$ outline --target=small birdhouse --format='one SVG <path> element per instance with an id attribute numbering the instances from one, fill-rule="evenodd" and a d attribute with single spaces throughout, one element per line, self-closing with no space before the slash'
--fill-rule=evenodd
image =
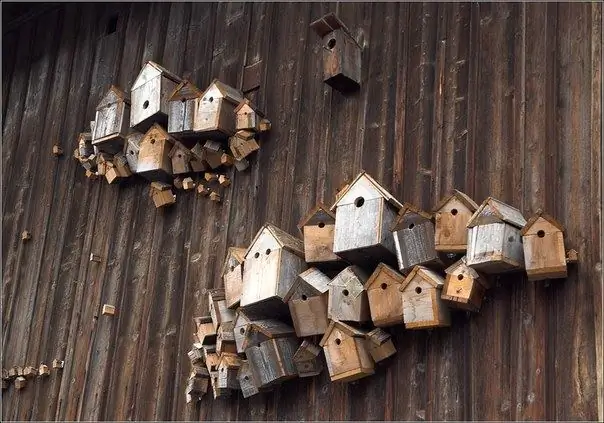
<path id="1" fill-rule="evenodd" d="M 298 377 L 312 377 L 321 373 L 323 366 L 320 356 L 321 348 L 307 340 L 304 340 L 295 353 L 293 359 L 298 372 Z"/>
<path id="2" fill-rule="evenodd" d="M 238 131 L 242 130 L 260 132 L 264 129 L 271 126 L 261 125 L 261 122 L 265 121 L 263 113 L 253 106 L 248 99 L 244 99 L 235 109 L 234 111 L 236 119 L 236 130 Z"/>
<path id="3" fill-rule="evenodd" d="M 444 284 L 444 279 L 437 273 L 422 266 L 416 266 L 405 279 L 399 289 L 402 293 L 404 309 L 404 321 L 406 329 L 422 329 L 438 327 L 450 326 L 450 317 L 449 310 L 441 299 L 441 291 Z"/>
<path id="4" fill-rule="evenodd" d="M 384 327 L 402 324 L 404 323 L 403 316 L 404 310 L 403 301 L 399 289 L 403 282 L 405 277 L 384 263 L 380 263 L 365 284 L 365 288 L 367 292 L 372 321 L 376 327 Z"/>
<path id="5" fill-rule="evenodd" d="M 195 117 L 195 131 L 202 136 L 210 138 L 225 138 L 231 136 L 235 133 L 235 117 L 234 110 L 243 100 L 243 95 L 240 91 L 221 82 L 215 79 L 202 95 L 198 106 L 197 113 Z"/>
<path id="6" fill-rule="evenodd" d="M 20 375 L 16 366 L 14 366 L 7 370 L 8 378 L 13 379 Z"/>
<path id="7" fill-rule="evenodd" d="M 230 247 L 227 251 L 227 255 L 221 273 L 224 285 L 226 305 L 229 308 L 235 308 L 239 305 L 241 298 L 243 283 L 243 270 L 244 258 L 246 250 L 245 248 Z"/>
<path id="8" fill-rule="evenodd" d="M 249 166 L 250 165 L 249 161 L 245 158 L 243 158 L 241 159 L 235 160 L 234 165 L 237 170 L 238 171 L 242 171 L 246 170 Z"/>
<path id="9" fill-rule="evenodd" d="M 40 364 L 39 368 L 38 369 L 38 374 L 41 376 L 48 376 L 50 375 L 50 371 L 48 366 L 44 364 Z"/>
<path id="10" fill-rule="evenodd" d="M 112 165 L 105 173 L 105 178 L 109 184 L 122 181 L 128 178 L 132 173 L 128 165 L 127 159 L 125 155 L 121 152 L 114 154 Z"/>
<path id="11" fill-rule="evenodd" d="M 195 334 L 196 334 L 197 341 L 203 345 L 210 345 L 215 344 L 216 338 L 216 330 L 214 327 L 211 316 L 205 316 L 201 317 L 195 317 L 194 320 L 196 330 Z"/>
<path id="12" fill-rule="evenodd" d="M 111 315 L 111 316 L 115 315 L 115 310 L 116 312 L 115 306 L 108 304 L 104 304 L 102 308 L 102 315 Z"/>
<path id="13" fill-rule="evenodd" d="M 489 286 L 486 278 L 481 275 L 474 269 L 468 266 L 466 260 L 465 256 L 458 261 L 445 269 L 446 276 L 444 285 L 442 289 L 441 299 L 445 301 L 448 305 L 452 307 L 475 312 L 479 311 L 486 290 Z"/>
<path id="14" fill-rule="evenodd" d="M 245 330 L 245 336 L 242 344 L 242 348 L 245 352 L 250 346 L 256 345 L 270 339 L 282 338 L 295 336 L 295 332 L 292 327 L 276 319 L 260 319 L 256 320 L 250 321 Z M 240 334 L 244 334 L 243 333 L 240 328 Z"/>
<path id="15" fill-rule="evenodd" d="M 235 311 L 227 308 L 224 294 L 225 294 L 225 290 L 221 288 L 219 289 L 214 289 L 208 290 L 209 307 L 210 313 L 212 320 L 215 329 L 218 330 L 219 325 L 224 323 L 233 321 L 235 318 Z"/>
<path id="16" fill-rule="evenodd" d="M 176 196 L 172 193 L 171 185 L 161 182 L 152 182 L 150 189 L 150 195 L 153 201 L 156 208 L 168 206 L 176 202 Z"/>
<path id="17" fill-rule="evenodd" d="M 304 249 L 306 262 L 321 266 L 322 265 L 342 265 L 343 260 L 333 252 L 334 242 L 335 220 L 335 216 L 327 207 L 322 204 L 318 204 L 302 219 L 298 225 L 299 230 L 302 232 L 304 240 Z"/>
<path id="18" fill-rule="evenodd" d="M 28 379 L 34 378 L 34 377 L 38 375 L 38 370 L 36 367 L 30 366 L 25 366 L 23 370 L 23 376 Z"/>
<path id="19" fill-rule="evenodd" d="M 64 367 L 64 362 L 63 360 L 55 359 L 53 361 L 52 367 L 55 369 L 63 369 Z"/>
<path id="20" fill-rule="evenodd" d="M 221 324 L 217 331 L 216 349 L 216 353 L 220 356 L 224 353 L 230 353 L 237 354 L 237 348 L 235 343 L 234 332 L 234 322 L 232 321 L 230 322 L 225 322 Z"/>
<path id="21" fill-rule="evenodd" d="M 247 360 L 242 360 L 237 376 L 242 394 L 244 398 L 248 398 L 259 393 L 260 391 L 255 380 L 251 369 Z"/>
<path id="22" fill-rule="evenodd" d="M 21 376 L 20 376 L 16 378 L 14 382 L 15 386 L 16 389 L 19 390 L 23 389 L 26 387 L 27 381 L 25 377 Z"/>
<path id="23" fill-rule="evenodd" d="M 390 228 L 402 206 L 397 200 L 364 171 L 363 171 L 339 193 L 338 199 L 331 209 L 336 211 L 333 252 L 347 261 L 369 267 L 375 265 L 380 262 L 395 265 L 396 261 L 394 241 Z"/>
<path id="24" fill-rule="evenodd" d="M 520 211 L 496 199 L 489 197 L 481 205 L 468 222 L 467 226 L 468 232 L 467 264 L 477 270 L 487 273 L 498 273 L 524 268 L 524 259 L 521 230 L 527 223 Z"/>
<path id="25" fill-rule="evenodd" d="M 77 138 L 78 146 L 78 151 L 81 158 L 86 158 L 95 153 L 92 144 L 92 135 L 89 131 L 85 133 L 78 134 L 78 140 Z"/>
<path id="26" fill-rule="evenodd" d="M 97 147 L 100 151 L 114 154 L 123 151 L 126 138 L 129 128 L 130 106 L 130 101 L 122 90 L 116 86 L 112 85 L 109 90 L 101 100 L 96 109 L 95 122 L 94 129 L 92 133 L 92 144 Z"/>
<path id="27" fill-rule="evenodd" d="M 32 237 L 30 232 L 26 230 L 24 230 L 23 232 L 22 230 L 21 237 L 22 241 L 25 241 L 23 242 L 30 240 Z"/>
<path id="28" fill-rule="evenodd" d="M 331 381 L 348 382 L 353 381 L 374 374 L 374 370 L 375 364 L 367 348 L 365 340 L 366 332 L 360 330 L 339 321 L 332 321 L 319 344 L 323 349 Z"/>
<path id="29" fill-rule="evenodd" d="M 194 128 L 194 121 L 197 111 L 198 104 L 202 94 L 201 90 L 188 80 L 183 80 L 175 89 L 170 96 L 168 102 L 168 132 L 175 137 L 187 137 L 195 135 Z"/>
<path id="30" fill-rule="evenodd" d="M 54 144 L 52 150 L 54 156 L 59 157 L 63 155 L 63 149 L 58 144 Z"/>
<path id="31" fill-rule="evenodd" d="M 414 266 L 419 265 L 427 266 L 441 264 L 434 246 L 434 226 L 431 215 L 405 202 L 396 220 L 391 227 L 393 234 L 396 251 L 399 270 L 404 273 L 408 273 Z"/>
<path id="32" fill-rule="evenodd" d="M 435 216 L 435 248 L 437 252 L 460 253 L 464 253 L 467 248 L 467 224 L 473 214 L 479 207 L 472 199 L 462 192 L 454 190 L 452 194 L 441 200 L 434 210 Z"/>
<path id="33" fill-rule="evenodd" d="M 210 378 L 212 389 L 214 399 L 230 397 L 232 390 L 227 388 L 221 388 L 219 381 L 219 371 L 210 372 Z"/>
<path id="34" fill-rule="evenodd" d="M 359 89 L 361 80 L 361 47 L 357 42 L 348 29 L 333 12 L 328 14 L 317 20 L 312 23 L 311 27 L 322 39 L 322 48 L 323 72 L 324 82 L 333 88 L 343 93 L 354 91 Z"/>
<path id="35" fill-rule="evenodd" d="M 269 223 L 264 225 L 257 233 L 245 254 L 245 265 L 243 271 L 243 285 L 240 306 L 246 308 L 256 305 L 257 307 L 278 309 L 283 307 L 287 309 L 283 300 L 297 276 L 307 268 L 304 258 L 303 242 Z"/>
<path id="36" fill-rule="evenodd" d="M 182 182 L 182 186 L 184 190 L 189 191 L 195 189 L 196 184 L 194 180 L 190 177 L 185 177 Z"/>
<path id="37" fill-rule="evenodd" d="M 237 353 L 243 354 L 245 351 L 245 347 L 247 346 L 245 341 L 248 328 L 252 320 L 242 308 L 238 308 L 236 312 L 234 323 L 234 336 L 237 349 Z"/>
<path id="38" fill-rule="evenodd" d="M 161 126 L 154 124 L 146 133 L 140 142 L 138 160 L 136 169 L 136 173 L 151 181 L 159 180 L 162 181 L 171 181 L 172 177 L 172 161 L 169 154 L 174 145 L 175 141 Z"/>
<path id="39" fill-rule="evenodd" d="M 564 228 L 559 222 L 539 209 L 534 216 L 530 218 L 521 231 L 522 240 L 526 272 L 529 280 L 537 280 L 563 278 L 567 278 L 567 264 L 563 234 Z"/>
<path id="40" fill-rule="evenodd" d="M 390 334 L 379 328 L 377 328 L 366 334 L 366 344 L 370 354 L 375 363 L 378 363 L 395 354 L 396 350 L 392 341 Z"/>
<path id="41" fill-rule="evenodd" d="M 200 396 L 200 397 L 207 393 L 209 386 L 209 372 L 206 376 L 198 376 L 194 374 L 190 375 L 188 379 L 187 378 L 187 383 L 185 391 L 187 394 Z"/>
<path id="42" fill-rule="evenodd" d="M 371 319 L 367 294 L 364 286 L 369 276 L 362 269 L 357 266 L 348 266 L 337 275 L 329 284 L 328 317 L 332 320 L 351 322 L 366 322 Z"/>
<path id="43" fill-rule="evenodd" d="M 248 156 L 259 149 L 260 147 L 258 143 L 255 138 L 255 133 L 251 131 L 245 130 L 238 130 L 233 136 L 229 138 L 229 148 L 232 153 L 235 160 L 241 160 Z"/>
<path id="44" fill-rule="evenodd" d="M 135 131 L 127 136 L 126 141 L 124 148 L 124 152 L 130 169 L 132 173 L 137 173 L 138 155 L 139 157 L 140 143 L 145 135 Z"/>
<path id="45" fill-rule="evenodd" d="M 175 141 L 173 146 L 169 153 L 169 156 L 171 160 L 172 173 L 173 175 L 191 173 L 192 169 L 189 162 L 193 159 L 193 155 L 188 148 L 178 141 Z"/>
<path id="46" fill-rule="evenodd" d="M 237 376 L 241 363 L 241 359 L 235 354 L 225 354 L 220 357 L 220 362 L 218 366 L 218 388 L 224 389 L 240 390 L 240 385 Z"/>
<path id="47" fill-rule="evenodd" d="M 211 169 L 205 159 L 206 155 L 205 149 L 203 147 L 200 143 L 196 143 L 190 150 L 192 154 L 192 157 L 189 163 L 193 172 L 200 172 Z"/>
<path id="48" fill-rule="evenodd" d="M 141 132 L 146 132 L 155 122 L 165 126 L 168 120 L 169 104 L 168 100 L 178 84 L 183 81 L 177 76 L 153 61 L 148 61 L 143 67 L 133 84 L 131 92 L 130 126 Z"/>
<path id="49" fill-rule="evenodd" d="M 310 268 L 299 275 L 283 299 L 288 305 L 297 337 L 303 337 L 323 334 L 329 325 L 329 321 L 327 316 L 328 296 L 330 278 L 315 268 Z"/>
<path id="50" fill-rule="evenodd" d="M 189 351 L 188 351 L 187 355 L 192 365 L 202 363 L 204 359 L 202 350 L 199 348 L 194 347 Z"/>
<path id="51" fill-rule="evenodd" d="M 210 373 L 217 371 L 220 359 L 218 355 L 215 351 L 215 346 L 204 346 L 203 349 L 204 360 L 207 368 Z"/>
<path id="52" fill-rule="evenodd" d="M 258 383 L 258 388 L 266 388 L 290 379 L 297 377 L 298 373 L 293 358 L 298 346 L 297 338 L 293 337 L 278 338 L 270 339 L 250 347 L 246 349 L 246 355 L 253 375 L 253 379 Z"/>
<path id="53" fill-rule="evenodd" d="M 222 200 L 222 199 L 221 195 L 217 192 L 215 191 L 211 191 L 209 195 L 210 200 L 215 202 L 218 203 Z"/>

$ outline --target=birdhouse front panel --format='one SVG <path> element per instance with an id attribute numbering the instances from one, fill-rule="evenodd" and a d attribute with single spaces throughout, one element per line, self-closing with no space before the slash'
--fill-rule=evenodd
<path id="1" fill-rule="evenodd" d="M 199 103 L 195 120 L 195 131 L 206 137 L 213 138 L 223 138 L 231 136 L 235 133 L 235 117 L 234 112 L 235 106 L 231 103 L 223 98 L 219 97 L 213 91 L 209 91 L 204 94 Z"/>
<path id="2" fill-rule="evenodd" d="M 404 273 L 408 273 L 415 265 L 429 265 L 437 263 L 439 260 L 434 245 L 434 224 L 420 216 L 413 214 L 408 214 L 402 218 L 399 225 L 400 229 L 393 231 L 393 237 L 396 249 L 399 270 Z"/>
<path id="3" fill-rule="evenodd" d="M 567 278 L 567 264 L 566 260 L 564 239 L 562 231 L 542 217 L 539 217 L 522 236 L 525 265 L 526 272 L 529 280 L 536 280 L 562 278 Z"/>
<path id="4" fill-rule="evenodd" d="M 156 75 L 148 80 L 143 84 L 131 90 L 131 114 L 130 123 L 132 127 L 142 132 L 150 128 L 153 123 L 165 124 L 167 120 L 167 102 L 163 102 L 165 105 L 162 111 L 162 80 L 161 75 Z M 173 88 L 176 88 L 174 83 Z"/>
<path id="5" fill-rule="evenodd" d="M 340 257 L 336 255 L 333 251 L 335 224 L 328 224 L 320 221 L 317 225 L 309 225 L 303 227 L 304 238 L 305 260 L 309 263 L 325 263 L 342 261 Z"/>
<path id="6" fill-rule="evenodd" d="M 251 130 L 255 131 L 259 126 L 259 122 L 260 118 L 257 112 L 248 104 L 244 104 L 236 108 L 236 130 Z"/>
<path id="7" fill-rule="evenodd" d="M 365 322 L 371 319 L 367 294 L 364 285 L 368 278 L 360 268 L 349 266 L 341 272 L 330 282 L 328 302 L 328 317 L 332 320 L 348 322 Z"/>
<path id="8" fill-rule="evenodd" d="M 443 206 L 440 210 L 435 213 L 435 247 L 436 251 L 459 253 L 465 252 L 467 248 L 467 223 L 474 213 L 461 202 L 457 198 L 453 198 Z"/>
<path id="9" fill-rule="evenodd" d="M 259 388 L 266 388 L 290 379 L 297 377 L 297 370 L 293 358 L 298 346 L 297 338 L 288 337 L 290 338 L 281 338 L 271 339 L 254 346 L 249 347 L 246 351 L 248 362 L 252 372 L 254 380 L 257 381 Z"/>
<path id="10" fill-rule="evenodd" d="M 168 108 L 168 133 L 179 136 L 193 135 L 194 127 L 194 120 L 199 99 L 195 98 L 191 99 L 184 99 L 169 101 Z"/>
<path id="11" fill-rule="evenodd" d="M 441 288 L 437 288 L 423 277 L 418 271 L 414 275 L 410 274 L 411 281 L 405 281 L 404 287 L 402 292 L 404 309 L 404 321 L 406 329 L 421 329 L 445 326 L 450 326 L 450 318 L 448 308 L 441 299 Z"/>
<path id="12" fill-rule="evenodd" d="M 237 264 L 233 263 L 223 277 L 223 279 L 225 290 L 225 296 L 227 307 L 231 308 L 235 307 L 239 304 L 241 297 L 243 285 L 243 267 L 241 263 Z"/>
<path id="13" fill-rule="evenodd" d="M 305 337 L 323 334 L 329 325 L 328 312 L 328 293 L 317 296 L 309 297 L 303 294 L 300 299 L 291 299 L 288 304 L 293 324 L 298 337 Z"/>
<path id="14" fill-rule="evenodd" d="M 140 143 L 136 173 L 150 180 L 170 180 L 172 176 L 172 163 L 169 154 L 173 146 L 173 142 L 163 134 L 160 128 L 154 127 L 147 132 Z"/>
<path id="15" fill-rule="evenodd" d="M 403 324 L 403 314 L 404 310 L 403 303 L 403 297 L 399 290 L 400 287 L 405 278 L 393 269 L 382 263 L 376 269 L 370 278 L 367 283 L 367 293 L 372 321 L 376 327 L 385 327 L 394 325 Z"/>
<path id="16" fill-rule="evenodd" d="M 507 223 L 487 223 L 489 224 L 479 225 L 468 229 L 468 239 L 467 262 L 469 266 L 486 273 L 497 273 L 521 269 L 524 265 L 524 257 L 522 239 L 519 229 Z"/>
<path id="17" fill-rule="evenodd" d="M 332 331 L 329 337 L 323 346 L 326 361 L 331 381 L 349 382 L 374 374 L 374 369 L 375 365 L 366 346 L 364 338 L 350 336 L 336 327 Z"/>
<path id="18" fill-rule="evenodd" d="M 323 37 L 323 70 L 324 82 L 341 92 L 348 92 L 357 90 L 360 86 L 361 78 L 361 49 L 354 39 L 344 31 L 341 27 Z"/>
<path id="19" fill-rule="evenodd" d="M 475 278 L 463 269 L 459 268 L 447 275 L 445 279 L 445 283 L 442 289 L 441 297 L 449 306 L 470 311 L 479 311 L 485 294 L 485 287 Z"/>
<path id="20" fill-rule="evenodd" d="M 92 144 L 97 147 L 101 151 L 113 154 L 123 151 L 125 139 L 129 129 L 129 122 L 130 106 L 124 101 L 116 97 L 114 101 L 96 110 L 95 124 L 92 136 Z"/>

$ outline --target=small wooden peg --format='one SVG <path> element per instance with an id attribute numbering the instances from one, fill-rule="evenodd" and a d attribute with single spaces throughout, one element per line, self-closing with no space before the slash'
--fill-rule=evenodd
<path id="1" fill-rule="evenodd" d="M 102 315 L 108 315 L 113 316 L 115 313 L 115 306 L 107 304 L 104 304 L 102 308 Z"/>
<path id="2" fill-rule="evenodd" d="M 259 132 L 265 132 L 270 130 L 271 128 L 271 122 L 267 119 L 262 119 L 259 124 Z"/>
<path id="3" fill-rule="evenodd" d="M 566 252 L 566 262 L 569 263 L 577 263 L 578 261 L 578 253 L 576 250 L 572 249 L 571 249 Z"/>
<path id="4" fill-rule="evenodd" d="M 185 190 L 191 190 L 195 189 L 196 184 L 195 183 L 191 177 L 186 177 L 188 178 L 184 178 L 182 182 L 182 185 Z"/>
<path id="5" fill-rule="evenodd" d="M 53 361 L 52 367 L 55 369 L 63 369 L 64 367 L 64 362 L 63 360 L 55 359 Z"/>
<path id="6" fill-rule="evenodd" d="M 209 195 L 211 191 L 209 188 L 202 184 L 199 184 L 197 187 L 197 192 L 203 196 L 207 196 Z"/>
<path id="7" fill-rule="evenodd" d="M 38 371 L 39 376 L 48 376 L 50 375 L 50 371 L 47 365 L 43 364 L 40 364 Z"/>
<path id="8" fill-rule="evenodd" d="M 219 202 L 221 201 L 221 197 L 220 194 L 214 191 L 213 190 L 210 194 L 210 200 L 217 202 Z"/>
<path id="9" fill-rule="evenodd" d="M 234 163 L 234 159 L 231 155 L 224 153 L 223 153 L 220 158 L 221 162 L 222 165 L 227 166 L 232 166 Z"/>
<path id="10" fill-rule="evenodd" d="M 204 176 L 205 180 L 209 182 L 214 181 L 218 179 L 218 175 L 214 173 L 208 172 L 206 172 Z"/>

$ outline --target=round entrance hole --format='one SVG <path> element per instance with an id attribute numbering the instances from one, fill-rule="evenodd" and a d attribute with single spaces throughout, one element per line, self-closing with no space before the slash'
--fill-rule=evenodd
<path id="1" fill-rule="evenodd" d="M 355 199 L 354 203 L 356 207 L 362 207 L 364 204 L 364 199 L 363 197 L 359 197 Z"/>
<path id="2" fill-rule="evenodd" d="M 265 255 L 269 255 L 271 253 L 271 249 L 267 249 L 265 253 L 267 254 Z"/>
<path id="3" fill-rule="evenodd" d="M 413 229 L 415 225 L 412 223 L 408 226 L 408 229 Z"/>
<path id="4" fill-rule="evenodd" d="M 338 346 L 339 345 L 341 344 L 341 340 L 338 338 L 336 338 L 335 342 Z"/>
<path id="5" fill-rule="evenodd" d="M 240 328 L 240 334 L 243 334 L 241 335 L 245 334 L 245 328 Z"/>
<path id="6" fill-rule="evenodd" d="M 456 209 L 452 209 L 451 212 L 452 215 L 454 216 L 458 214 L 458 210 Z"/>
<path id="7" fill-rule="evenodd" d="M 302 295 L 301 298 L 304 302 L 305 301 L 309 298 L 305 295 Z"/>
<path id="8" fill-rule="evenodd" d="M 182 158 L 182 154 L 180 152 L 178 155 L 178 158 Z"/>
<path id="9" fill-rule="evenodd" d="M 511 235 L 508 239 L 509 242 L 513 242 L 514 241 L 514 237 L 512 236 Z"/>
<path id="10" fill-rule="evenodd" d="M 457 280 L 463 280 L 464 277 L 463 274 L 458 274 L 457 278 L 459 279 Z"/>
<path id="11" fill-rule="evenodd" d="M 143 109 L 147 109 L 149 105 L 149 101 L 147 99 L 143 104 Z"/>
<path id="12" fill-rule="evenodd" d="M 543 238 L 545 236 L 545 232 L 543 230 L 539 230 L 537 233 L 537 235 L 539 238 Z"/>
<path id="13" fill-rule="evenodd" d="M 334 38 L 330 38 L 327 44 L 327 45 L 329 49 L 333 49 L 334 48 L 336 44 L 336 39 Z"/>
<path id="14" fill-rule="evenodd" d="M 422 288 L 418 286 L 418 287 L 415 288 L 415 292 L 418 294 L 421 294 L 422 292 Z"/>
<path id="15" fill-rule="evenodd" d="M 318 224 L 319 229 L 320 228 L 324 228 L 325 227 L 325 223 L 321 222 Z"/>
<path id="16" fill-rule="evenodd" d="M 244 380 L 247 381 L 249 380 L 249 376 L 245 375 L 247 376 L 244 376 Z"/>
<path id="17" fill-rule="evenodd" d="M 381 285 L 381 289 L 384 290 L 386 290 L 388 286 L 386 283 L 382 283 Z"/>
<path id="18" fill-rule="evenodd" d="M 155 139 L 151 139 L 150 142 L 152 144 L 156 143 L 155 142 Z"/>
<path id="19" fill-rule="evenodd" d="M 185 103 L 186 101 L 185 97 L 184 99 L 183 97 L 181 100 L 182 103 Z"/>
<path id="20" fill-rule="evenodd" d="M 214 98 L 213 100 L 213 97 L 210 97 L 209 100 L 209 102 L 213 102 Z"/>
<path id="21" fill-rule="evenodd" d="M 345 288 L 342 292 L 342 293 L 344 296 L 348 296 L 349 295 L 349 291 L 346 289 Z"/>
<path id="22" fill-rule="evenodd" d="M 258 258 L 260 254 L 257 252 L 254 254 L 255 259 L 256 258 Z"/>
<path id="23" fill-rule="evenodd" d="M 129 150 L 129 154 L 132 155 L 135 153 L 131 150 Z"/>
<path id="24" fill-rule="evenodd" d="M 230 266 L 230 270 L 231 272 L 234 271 L 235 266 L 234 268 L 234 266 Z"/>

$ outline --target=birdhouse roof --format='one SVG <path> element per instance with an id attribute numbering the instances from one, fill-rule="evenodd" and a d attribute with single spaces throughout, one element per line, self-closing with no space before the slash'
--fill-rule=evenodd
<path id="1" fill-rule="evenodd" d="M 126 93 L 118 87 L 114 85 L 111 85 L 108 91 L 103 97 L 97 106 L 96 110 L 100 110 L 118 101 L 122 101 L 129 105 L 130 104 L 130 100 Z"/>
<path id="2" fill-rule="evenodd" d="M 383 344 L 388 341 L 391 337 L 391 335 L 387 332 L 380 328 L 376 328 L 366 334 L 366 338 L 373 343 L 378 346 Z"/>
<path id="3" fill-rule="evenodd" d="M 359 296 L 364 291 L 364 283 L 367 279 L 366 273 L 358 266 L 353 265 L 345 268 L 334 278 L 330 281 L 329 286 L 336 286 L 346 288 L 348 289 L 350 297 L 355 298 Z"/>
<path id="4" fill-rule="evenodd" d="M 182 79 L 157 63 L 152 61 L 147 61 L 139 73 L 131 88 L 130 92 L 131 91 L 143 85 L 150 80 L 156 77 L 161 76 L 166 77 L 176 83 L 180 83 Z"/>
<path id="5" fill-rule="evenodd" d="M 341 29 L 351 38 L 358 44 L 355 38 L 351 34 L 349 30 L 339 18 L 332 12 L 327 14 L 311 23 L 310 27 L 316 32 L 318 36 L 322 38 L 326 35 L 338 29 Z"/>
<path id="6" fill-rule="evenodd" d="M 235 105 L 237 105 L 244 100 L 243 94 L 238 90 L 228 85 L 223 83 L 217 79 L 214 79 L 208 87 L 202 94 L 201 97 L 204 97 L 211 92 L 213 96 L 217 96 L 217 98 L 223 98 L 228 101 Z"/>
<path id="7" fill-rule="evenodd" d="M 223 353 L 220 357 L 219 368 L 236 369 L 238 369 L 241 365 L 241 359 L 235 354 Z"/>
<path id="8" fill-rule="evenodd" d="M 304 248 L 303 241 L 289 234 L 270 223 L 266 223 L 258 232 L 252 241 L 245 254 L 245 258 L 249 254 L 254 245 L 260 237 L 266 234 L 274 238 L 281 248 L 285 249 L 303 258 L 304 258 Z"/>
<path id="9" fill-rule="evenodd" d="M 176 141 L 162 126 L 156 123 L 154 123 L 151 127 L 145 134 L 143 138 L 143 139 L 154 130 L 158 131 L 161 134 L 162 138 L 170 141 L 173 143 Z"/>
<path id="10" fill-rule="evenodd" d="M 316 225 L 320 223 L 331 223 L 335 222 L 335 216 L 323 203 L 319 203 L 304 216 L 301 220 L 298 225 L 299 230 L 302 230 L 303 227 L 309 225 Z"/>
<path id="11" fill-rule="evenodd" d="M 442 209 L 450 200 L 456 199 L 468 208 L 471 212 L 475 212 L 478 208 L 478 204 L 473 201 L 469 196 L 462 192 L 455 189 L 451 194 L 441 200 L 433 210 L 434 213 Z"/>
<path id="12" fill-rule="evenodd" d="M 500 201 L 492 197 L 488 197 L 481 205 L 468 221 L 467 226 L 469 228 L 480 225 L 503 222 L 510 224 L 518 228 L 523 228 L 527 222 L 519 210 Z"/>
<path id="13" fill-rule="evenodd" d="M 167 101 L 175 101 L 188 100 L 198 98 L 202 96 L 202 91 L 189 80 L 184 80 L 179 83 L 169 97 Z"/>
<path id="14" fill-rule="evenodd" d="M 244 260 L 246 249 L 239 247 L 229 247 L 227 251 L 226 257 L 223 265 L 221 275 L 223 276 L 226 274 L 227 270 L 230 266 L 236 266 L 244 262 Z"/>
<path id="15" fill-rule="evenodd" d="M 256 320 L 249 323 L 248 331 L 247 332 L 249 336 L 253 332 L 260 333 L 265 336 L 269 339 L 279 338 L 289 336 L 295 334 L 295 330 L 290 326 L 278 320 L 270 319 L 263 319 L 261 320 Z"/>
<path id="16" fill-rule="evenodd" d="M 524 226 L 521 231 L 521 235 L 525 235 L 532 226 L 537 222 L 539 218 L 542 218 L 554 227 L 563 232 L 565 231 L 563 225 L 554 218 L 548 214 L 544 213 L 542 209 L 538 209 L 536 213 L 530 218 Z"/>
<path id="17" fill-rule="evenodd" d="M 378 265 L 365 284 L 364 287 L 366 290 L 379 280 L 379 278 L 382 273 L 386 273 L 390 275 L 394 279 L 401 283 L 404 281 L 405 277 L 391 267 L 384 263 L 379 263 Z"/>
<path id="18" fill-rule="evenodd" d="M 159 181 L 155 181 L 150 183 L 151 188 L 159 191 L 163 191 L 167 190 L 171 188 L 171 185 L 164 182 Z"/>
<path id="19" fill-rule="evenodd" d="M 473 278 L 479 278 L 480 276 L 477 271 L 473 268 L 467 265 L 467 260 L 466 256 L 463 256 L 462 258 L 451 265 L 444 270 L 446 274 L 451 274 L 461 267 L 465 269 L 472 277 Z"/>
<path id="20" fill-rule="evenodd" d="M 254 105 L 253 104 L 249 99 L 244 98 L 237 106 L 234 110 L 234 114 L 235 112 L 236 114 L 245 107 L 249 108 L 251 110 L 261 117 L 264 117 L 264 114 Z"/>
<path id="21" fill-rule="evenodd" d="M 444 279 L 437 273 L 423 266 L 415 266 L 400 286 L 399 291 L 404 292 L 411 282 L 416 276 L 420 277 L 435 288 L 440 287 L 444 285 Z"/>
<path id="22" fill-rule="evenodd" d="M 405 202 L 402 208 L 399 212 L 396 219 L 392 224 L 390 230 L 392 231 L 396 231 L 401 229 L 405 226 L 404 223 L 405 218 L 410 214 L 416 215 L 428 221 L 432 219 L 432 214 L 421 210 L 415 206 L 409 203 Z"/>
<path id="23" fill-rule="evenodd" d="M 292 295 L 294 294 L 301 284 L 303 284 L 317 295 L 320 295 L 328 291 L 331 279 L 318 269 L 313 267 L 306 270 L 297 277 L 283 299 L 284 302 L 288 302 Z"/>
<path id="24" fill-rule="evenodd" d="M 293 357 L 294 362 L 301 362 L 311 360 L 315 358 L 319 355 L 321 351 L 320 347 L 312 343 L 307 340 L 303 340 L 302 344 L 299 347 L 294 354 Z"/>
<path id="25" fill-rule="evenodd" d="M 324 335 L 321 340 L 319 344 L 322 348 L 330 337 L 333 330 L 337 328 L 348 336 L 353 337 L 365 338 L 366 332 L 360 330 L 340 321 L 331 321 L 331 322 L 326 330 Z"/>
<path id="26" fill-rule="evenodd" d="M 347 198 L 347 196 L 356 185 L 364 185 L 368 193 L 373 190 L 376 194 L 384 199 L 398 210 L 399 210 L 403 207 L 401 203 L 368 174 L 364 171 L 361 171 L 353 181 L 349 184 L 338 194 L 336 202 L 330 207 L 331 212 L 335 210 L 337 206 L 353 203 L 354 198 Z"/>
<path id="27" fill-rule="evenodd" d="M 172 158 L 173 156 L 179 152 L 190 158 L 192 155 L 191 151 L 179 141 L 175 141 L 173 146 L 169 153 L 169 157 Z"/>
<path id="28" fill-rule="evenodd" d="M 212 301 L 217 301 L 224 300 L 225 298 L 225 292 L 224 288 L 215 288 L 211 289 L 207 290 L 209 300 Z"/>

